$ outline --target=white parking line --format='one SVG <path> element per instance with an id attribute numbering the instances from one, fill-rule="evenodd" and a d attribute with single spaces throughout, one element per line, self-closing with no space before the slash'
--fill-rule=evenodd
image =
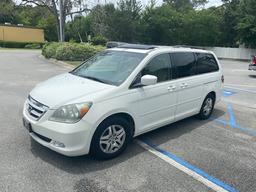
<path id="1" fill-rule="evenodd" d="M 237 87 L 235 86 L 242 87 L 255 88 L 256 88 L 256 86 L 254 85 L 250 85 L 236 84 L 226 84 L 225 82 L 224 86 L 230 86 Z"/>
<path id="2" fill-rule="evenodd" d="M 199 169 L 194 167 L 191 165 L 185 162 L 181 163 L 182 160 L 178 158 L 171 158 L 172 154 L 164 154 L 164 152 L 160 151 L 146 143 L 142 141 L 138 140 L 136 140 L 137 143 L 146 150 L 160 158 L 166 162 L 171 165 L 202 183 L 213 190 L 219 192 L 236 192 L 236 190 L 230 186 L 210 176 Z"/>
<path id="3" fill-rule="evenodd" d="M 251 72 L 247 69 L 233 69 L 232 72 Z"/>

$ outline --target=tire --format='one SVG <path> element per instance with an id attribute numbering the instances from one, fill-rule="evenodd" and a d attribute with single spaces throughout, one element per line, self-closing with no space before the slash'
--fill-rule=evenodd
<path id="1" fill-rule="evenodd" d="M 96 130 L 92 139 L 90 151 L 91 155 L 95 158 L 100 160 L 104 160 L 113 158 L 121 154 L 126 148 L 132 137 L 132 130 L 130 125 L 128 121 L 122 118 L 118 117 L 113 117 L 103 121 L 98 127 Z"/>
<path id="2" fill-rule="evenodd" d="M 204 100 L 199 113 L 197 116 L 199 119 L 204 120 L 208 119 L 211 115 L 213 111 L 215 102 L 215 98 L 213 94 L 208 94 Z"/>

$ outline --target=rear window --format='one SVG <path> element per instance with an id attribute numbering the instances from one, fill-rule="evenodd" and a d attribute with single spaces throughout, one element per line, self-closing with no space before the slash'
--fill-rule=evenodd
<path id="1" fill-rule="evenodd" d="M 202 74 L 212 72 L 218 71 L 219 69 L 218 65 L 216 60 L 212 54 L 202 53 L 196 53 L 197 59 L 197 74 Z"/>
<path id="2" fill-rule="evenodd" d="M 191 52 L 178 52 L 176 53 L 171 53 L 172 63 L 174 65 L 175 69 L 175 74 L 176 78 L 179 78 L 191 76 L 196 74 L 196 64 L 194 54 Z"/>

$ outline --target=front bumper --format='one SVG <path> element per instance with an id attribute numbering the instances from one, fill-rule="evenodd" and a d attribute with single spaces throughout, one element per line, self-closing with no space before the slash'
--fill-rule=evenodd
<path id="1" fill-rule="evenodd" d="M 249 70 L 251 70 L 256 71 L 256 65 L 249 64 L 251 65 L 249 65 Z"/>
<path id="2" fill-rule="evenodd" d="M 89 153 L 91 140 L 94 132 L 91 125 L 83 119 L 76 123 L 72 124 L 62 123 L 50 121 L 48 119 L 51 115 L 53 111 L 47 111 L 42 117 L 42 118 L 37 121 L 33 120 L 27 113 L 24 106 L 23 115 L 23 120 L 29 124 L 29 128 L 28 132 L 33 139 L 42 145 L 50 149 L 67 156 L 75 156 L 84 155 Z"/>

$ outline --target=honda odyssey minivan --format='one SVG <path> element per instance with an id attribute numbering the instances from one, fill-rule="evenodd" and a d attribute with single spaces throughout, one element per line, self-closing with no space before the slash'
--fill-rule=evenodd
<path id="1" fill-rule="evenodd" d="M 30 93 L 24 105 L 23 116 L 23 123 L 32 138 L 39 143 L 59 153 L 69 156 L 77 156 L 90 153 L 95 157 L 101 159 L 108 159 L 117 156 L 125 149 L 132 138 L 144 133 L 196 114 L 201 119 L 208 119 L 212 113 L 214 106 L 220 99 L 224 79 L 222 73 L 221 67 L 216 57 L 212 52 L 198 49 L 179 47 L 168 47 L 126 44 L 119 47 L 105 50 L 86 61 L 72 71 L 54 77 L 37 85 Z"/>

